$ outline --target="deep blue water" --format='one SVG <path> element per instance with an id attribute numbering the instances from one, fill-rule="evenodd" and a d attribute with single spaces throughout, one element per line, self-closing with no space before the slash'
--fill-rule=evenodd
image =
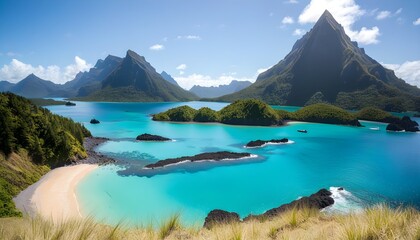
<path id="1" fill-rule="evenodd" d="M 355 127 L 308 123 L 294 123 L 280 127 L 264 127 L 232 126 L 220 124 L 194 124 L 159 122 L 152 121 L 150 115 L 176 106 L 187 105 L 196 108 L 206 106 L 216 110 L 221 109 L 226 103 L 193 102 L 183 103 L 100 103 L 78 102 L 76 107 L 55 106 L 47 107 L 53 112 L 73 119 L 84 124 L 95 136 L 112 139 L 98 148 L 100 152 L 120 160 L 120 164 L 101 167 L 90 174 L 78 185 L 78 198 L 83 212 L 110 223 L 116 223 L 123 219 L 126 223 L 141 224 L 156 223 L 174 213 L 181 213 L 182 220 L 188 224 L 202 224 L 207 213 L 216 208 L 237 212 L 243 217 L 251 213 L 257 214 L 325 188 L 343 186 L 347 191 L 336 196 L 337 204 L 330 210 L 339 211 L 347 211 L 379 202 L 386 202 L 392 205 L 405 204 L 420 207 L 420 133 L 390 133 L 385 131 L 386 124 L 370 122 L 362 122 L 365 127 Z M 164 158 L 194 155 L 203 152 L 225 150 L 239 152 L 250 152 L 259 158 L 238 161 L 212 162 L 193 164 L 182 164 L 159 171 L 146 174 L 141 169 L 144 165 Z M 263 148 L 247 149 L 243 147 L 248 141 L 259 139 L 265 140 L 288 137 L 294 144 L 270 145 Z M 142 133 L 157 134 L 174 139 L 174 142 L 154 143 L 136 142 L 135 137 Z M 91 118 L 96 118 L 102 122 L 97 125 L 88 124 Z M 278 107 L 278 108 L 296 111 L 296 107 Z M 298 129 L 308 129 L 308 134 L 298 133 Z M 370 130 L 374 127 L 379 127 L 379 131 Z"/>

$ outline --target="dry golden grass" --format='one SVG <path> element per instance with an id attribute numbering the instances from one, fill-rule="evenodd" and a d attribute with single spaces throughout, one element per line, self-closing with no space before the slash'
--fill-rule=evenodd
<path id="1" fill-rule="evenodd" d="M 407 239 L 420 240 L 420 211 L 410 208 L 404 208 L 392 209 L 384 205 L 378 205 L 362 212 L 343 215 L 321 213 L 313 209 L 293 210 L 289 211 L 273 219 L 262 222 L 254 221 L 215 226 L 210 230 L 202 228 L 184 227 L 179 223 L 179 215 L 175 215 L 164 222 L 156 229 L 149 227 L 125 228 L 122 223 L 114 227 L 96 223 L 93 219 L 89 218 L 82 220 L 72 220 L 57 224 L 41 218 L 6 218 L 0 219 L 0 239 L 44 240 L 67 239 L 71 240 L 88 239 L 142 239 L 146 240 L 163 239 L 204 239 L 227 240 L 254 239 L 371 239 Z"/>

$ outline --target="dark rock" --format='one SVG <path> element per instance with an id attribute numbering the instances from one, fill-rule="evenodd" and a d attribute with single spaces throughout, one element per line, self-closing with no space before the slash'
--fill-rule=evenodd
<path id="1" fill-rule="evenodd" d="M 245 218 L 244 217 L 244 221 L 252 220 L 253 219 L 262 220 L 274 217 L 279 215 L 279 214 L 288 210 L 295 209 L 309 208 L 322 209 L 333 204 L 335 200 L 331 197 L 332 193 L 325 189 L 320 189 L 317 193 L 313 194 L 308 197 L 303 197 L 297 200 L 295 200 L 290 203 L 282 205 L 279 207 L 271 209 L 262 214 L 258 215 L 250 215 Z"/>
<path id="2" fill-rule="evenodd" d="M 406 116 L 405 116 L 401 119 L 397 119 L 393 122 L 387 125 L 386 131 L 400 131 L 415 132 L 419 131 L 418 124 L 417 122 L 410 119 L 410 117 Z"/>
<path id="3" fill-rule="evenodd" d="M 287 137 L 282 139 L 274 139 L 266 141 L 264 140 L 259 140 L 251 141 L 246 144 L 246 147 L 250 148 L 255 147 L 260 147 L 264 145 L 264 144 L 271 143 L 287 143 L 288 141 Z"/>
<path id="4" fill-rule="evenodd" d="M 171 139 L 164 137 L 156 135 L 149 134 L 145 133 L 146 134 L 142 134 L 136 137 L 136 140 L 143 141 L 171 141 Z"/>
<path id="5" fill-rule="evenodd" d="M 95 119 L 91 119 L 90 123 L 93 124 L 98 124 L 101 122 L 99 120 Z"/>
<path id="6" fill-rule="evenodd" d="M 219 161 L 225 159 L 237 159 L 246 157 L 250 157 L 252 155 L 249 153 L 239 153 L 224 151 L 220 151 L 222 152 L 216 152 L 204 153 L 192 156 L 185 156 L 177 158 L 168 158 L 170 159 L 161 160 L 155 163 L 147 165 L 143 168 L 148 168 L 150 169 L 162 167 L 169 165 L 174 164 L 185 161 L 195 162 L 196 161 L 207 161 L 205 160 Z"/>
<path id="7" fill-rule="evenodd" d="M 298 132 L 303 133 L 307 133 L 307 130 L 297 130 Z"/>
<path id="8" fill-rule="evenodd" d="M 343 187 L 339 187 L 338 190 L 341 191 L 345 189 Z"/>
<path id="9" fill-rule="evenodd" d="M 76 106 L 76 104 L 72 102 L 68 101 L 65 103 L 65 106 Z"/>
<path id="10" fill-rule="evenodd" d="M 217 209 L 209 212 L 206 218 L 205 217 L 204 227 L 209 229 L 216 224 L 226 224 L 231 223 L 240 222 L 240 219 L 238 214 L 234 212 L 229 212 L 222 210 Z"/>

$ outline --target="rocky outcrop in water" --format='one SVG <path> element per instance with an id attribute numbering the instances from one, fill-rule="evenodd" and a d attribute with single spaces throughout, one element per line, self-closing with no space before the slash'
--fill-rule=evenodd
<path id="1" fill-rule="evenodd" d="M 256 215 L 249 215 L 243 219 L 243 221 L 256 220 L 260 221 L 272 218 L 286 211 L 293 209 L 300 209 L 307 208 L 322 209 L 331 205 L 334 204 L 334 199 L 331 197 L 332 193 L 326 189 L 322 189 L 308 197 L 303 197 L 297 200 L 295 200 L 287 204 L 284 204 L 276 208 L 271 209 L 262 214 Z M 204 227 L 208 228 L 217 223 L 223 223 L 228 220 L 240 222 L 234 217 L 239 214 L 228 212 L 221 210 L 212 210 L 207 216 L 205 220 Z"/>
<path id="2" fill-rule="evenodd" d="M 410 119 L 410 117 L 406 116 L 403 117 L 403 118 L 395 120 L 395 121 L 387 125 L 386 131 L 398 131 L 415 132 L 419 131 L 418 124 L 417 122 Z"/>
<path id="3" fill-rule="evenodd" d="M 171 141 L 171 139 L 169 138 L 163 137 L 158 135 L 154 135 L 145 133 L 146 134 L 142 134 L 136 137 L 136 140 L 141 141 Z"/>
<path id="4" fill-rule="evenodd" d="M 220 224 L 227 224 L 236 222 L 240 222 L 240 218 L 238 214 L 234 212 L 230 212 L 218 209 L 217 209 L 210 211 L 206 218 L 205 219 L 204 227 L 209 229 L 215 225 Z"/>
<path id="5" fill-rule="evenodd" d="M 76 106 L 76 104 L 72 102 L 68 101 L 65 103 L 65 106 Z"/>
<path id="6" fill-rule="evenodd" d="M 155 163 L 147 165 L 143 168 L 148 169 L 152 169 L 156 168 L 165 167 L 165 166 L 175 164 L 186 161 L 192 162 L 201 161 L 219 161 L 229 159 L 238 159 L 248 157 L 252 156 L 251 155 L 250 153 L 239 153 L 224 151 L 220 151 L 222 152 L 214 152 L 198 154 L 193 156 L 185 156 L 177 158 L 171 158 L 163 160 L 161 160 Z"/>
<path id="7" fill-rule="evenodd" d="M 93 124 L 98 124 L 101 122 L 99 120 L 95 119 L 91 119 L 90 123 Z"/>
<path id="8" fill-rule="evenodd" d="M 243 221 L 254 220 L 252 219 L 261 220 L 274 217 L 279 215 L 279 214 L 288 210 L 294 209 L 311 208 L 318 209 L 322 209 L 331 205 L 334 204 L 334 199 L 331 197 L 332 193 L 326 189 L 322 189 L 308 197 L 303 197 L 297 200 L 295 200 L 287 204 L 284 204 L 276 208 L 271 209 L 262 214 L 258 215 L 250 215 L 243 219 L 245 220 Z"/>
<path id="9" fill-rule="evenodd" d="M 290 141 L 286 138 L 281 138 L 283 139 L 274 139 L 266 141 L 264 140 L 257 140 L 248 142 L 246 145 L 247 148 L 260 147 L 266 144 L 274 144 L 287 143 Z"/>

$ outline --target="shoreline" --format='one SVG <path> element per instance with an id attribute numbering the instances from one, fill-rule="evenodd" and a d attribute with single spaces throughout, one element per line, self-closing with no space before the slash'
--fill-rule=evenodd
<path id="1" fill-rule="evenodd" d="M 97 164 L 79 164 L 77 165 L 67 166 L 54 169 L 49 172 L 40 179 L 40 180 L 23 191 L 13 199 L 18 209 L 32 217 L 39 215 L 46 219 L 50 219 L 54 222 L 60 222 L 66 219 L 84 217 L 80 211 L 76 191 L 78 183 L 90 173 L 100 166 Z"/>
<path id="2" fill-rule="evenodd" d="M 100 166 L 116 162 L 115 160 L 96 152 L 95 148 L 110 139 L 104 138 L 90 137 L 84 139 L 84 146 L 88 155 L 86 159 L 80 160 L 70 165 L 53 169 L 43 176 L 36 182 L 18 194 L 13 200 L 17 208 L 23 213 L 32 217 L 41 216 L 52 221 L 57 222 L 70 218 L 79 218 L 83 217 L 79 207 L 76 191 L 78 183 L 85 177 Z"/>

